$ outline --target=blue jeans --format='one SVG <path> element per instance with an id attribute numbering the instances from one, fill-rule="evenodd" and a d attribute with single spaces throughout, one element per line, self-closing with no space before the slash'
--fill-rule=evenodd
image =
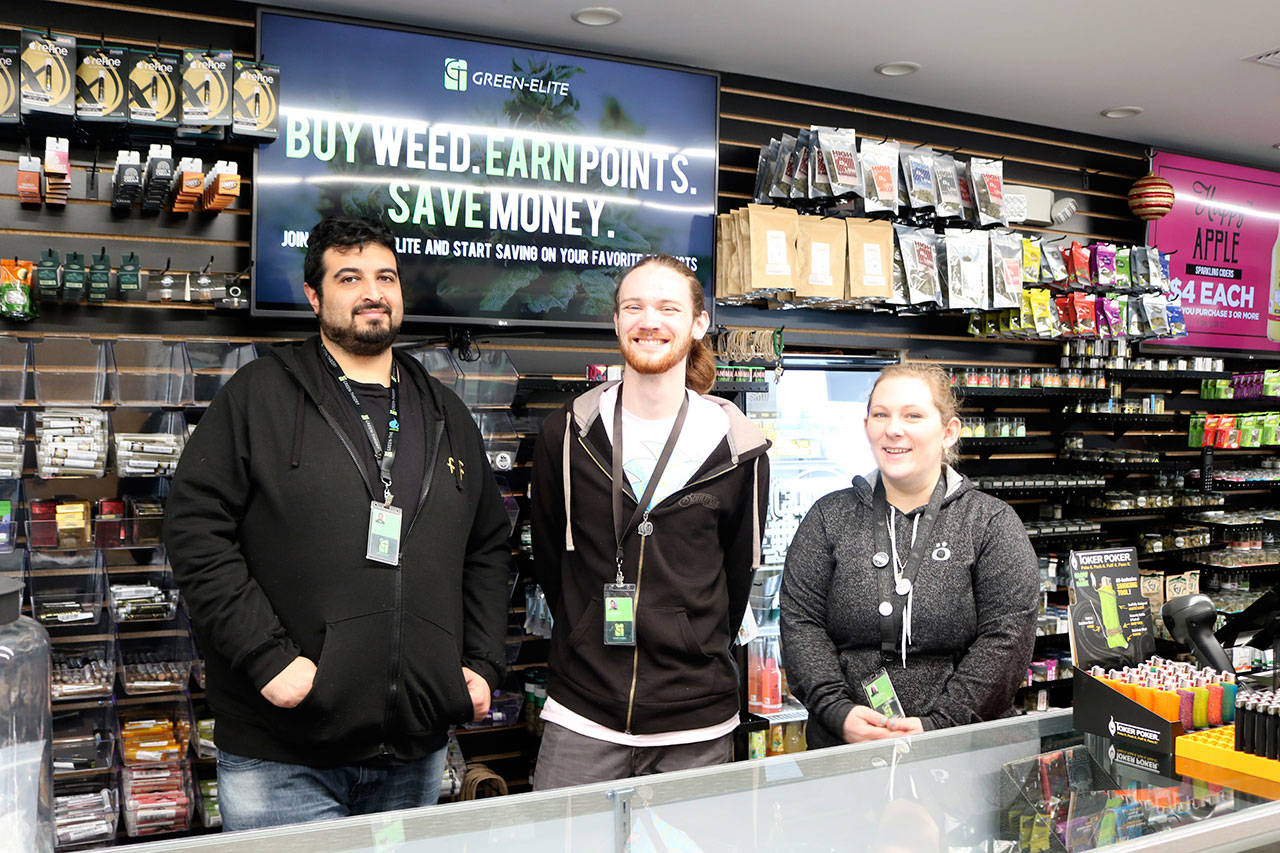
<path id="1" fill-rule="evenodd" d="M 347 766 L 320 768 L 238 756 L 220 750 L 218 756 L 218 779 L 219 801 L 224 831 L 245 830 L 431 805 L 437 803 L 445 765 L 447 746 L 414 762 L 382 766 Z"/>

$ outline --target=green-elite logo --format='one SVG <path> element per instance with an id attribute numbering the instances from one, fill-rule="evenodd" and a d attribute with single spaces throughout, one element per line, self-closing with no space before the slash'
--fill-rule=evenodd
<path id="1" fill-rule="evenodd" d="M 445 78 L 444 82 L 446 90 L 463 92 L 467 90 L 468 83 L 467 78 L 468 65 L 466 59 L 450 58 L 445 58 Z"/>

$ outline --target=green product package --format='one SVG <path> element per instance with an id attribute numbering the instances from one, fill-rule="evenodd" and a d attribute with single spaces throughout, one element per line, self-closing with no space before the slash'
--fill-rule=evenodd
<path id="1" fill-rule="evenodd" d="M 93 256 L 91 265 L 88 272 L 88 297 L 90 301 L 105 301 L 109 293 L 111 282 L 110 260 L 108 255 L 104 252 Z"/>
<path id="2" fill-rule="evenodd" d="M 1261 443 L 1261 426 L 1258 414 L 1245 414 L 1238 419 L 1239 436 L 1239 447 L 1259 447 Z"/>
<path id="3" fill-rule="evenodd" d="M 1205 425 L 1205 415 L 1193 415 L 1189 422 L 1188 447 L 1198 448 L 1202 446 L 1203 437 Z"/>
<path id="4" fill-rule="evenodd" d="M 123 257 L 117 272 L 117 285 L 120 292 L 135 291 L 140 289 L 140 261 L 136 253 L 131 252 Z"/>
<path id="5" fill-rule="evenodd" d="M 43 299 L 57 299 L 60 283 L 59 279 L 60 257 L 56 250 L 47 249 L 42 254 L 36 266 L 35 273 L 36 295 Z"/>
<path id="6" fill-rule="evenodd" d="M 1115 286 L 1123 288 L 1131 286 L 1130 267 L 1130 255 L 1131 251 L 1128 247 L 1117 249 L 1115 260 Z"/>
<path id="7" fill-rule="evenodd" d="M 63 281 L 62 296 L 65 301 L 73 302 L 78 301 L 83 297 L 86 285 L 87 273 L 84 255 L 77 252 L 68 252 L 64 258 L 63 267 Z"/>
<path id="8" fill-rule="evenodd" d="M 1096 587 L 1100 608 L 1100 616 L 1106 643 L 1109 648 L 1125 648 L 1128 644 L 1124 636 L 1118 607 L 1116 590 L 1108 578 L 1103 578 Z"/>
<path id="9" fill-rule="evenodd" d="M 1280 370 L 1266 370 L 1264 373 L 1263 390 L 1263 396 L 1275 397 L 1280 396 Z"/>
<path id="10" fill-rule="evenodd" d="M 1280 443 L 1280 412 L 1269 412 L 1264 415 L 1263 425 L 1260 439 L 1262 446 L 1272 446 Z"/>

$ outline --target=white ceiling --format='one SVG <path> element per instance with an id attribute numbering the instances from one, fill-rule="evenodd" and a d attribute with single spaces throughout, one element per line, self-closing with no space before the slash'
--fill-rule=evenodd
<path id="1" fill-rule="evenodd" d="M 717 2 L 658 0 L 362 0 L 274 0 L 284 6 L 408 24 L 784 80 L 1118 138 L 1207 157 L 1280 170 L 1280 82 L 1280 70 L 1243 60 L 1280 47 L 1280 3 L 1275 0 L 1193 0 L 1004 0 L 929 2 L 916 0 L 732 0 Z M 571 21 L 569 13 L 582 5 L 610 5 L 622 12 L 622 21 L 606 28 L 588 28 Z M 875 65 L 894 60 L 915 60 L 924 68 L 910 77 L 887 79 L 872 72 Z M 1146 110 L 1134 119 L 1108 120 L 1098 114 L 1107 107 L 1136 104 Z"/>

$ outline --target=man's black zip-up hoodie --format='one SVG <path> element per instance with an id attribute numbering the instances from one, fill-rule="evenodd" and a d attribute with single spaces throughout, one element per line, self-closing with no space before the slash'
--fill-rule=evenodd
<path id="1" fill-rule="evenodd" d="M 509 524 L 475 424 L 463 404 L 411 358 L 396 354 L 402 384 L 413 382 L 422 401 L 425 455 L 422 495 L 415 512 L 406 508 L 402 522 L 401 563 L 397 568 L 365 559 L 370 503 L 383 489 L 357 460 L 370 449 L 354 444 L 334 414 L 345 401 L 325 376 L 317 338 L 283 345 L 237 372 L 214 399 L 185 448 L 167 501 L 165 543 L 207 667 L 207 696 L 217 719 L 216 743 L 236 755 L 317 766 L 331 766 L 385 759 L 415 760 L 443 744 L 448 725 L 471 719 L 473 709 L 460 667 L 467 666 L 496 687 L 504 672 L 504 642 L 508 593 Z M 318 664 L 312 692 L 294 709 L 277 708 L 261 696 L 260 689 L 300 653 Z"/>
<path id="2" fill-rule="evenodd" d="M 689 730 L 723 723 L 739 710 L 739 676 L 730 648 L 747 606 L 753 572 L 760 560 L 760 537 L 767 508 L 769 444 L 759 429 L 729 402 L 707 396 L 723 407 L 730 421 L 729 432 L 687 484 L 656 505 L 649 514 L 654 533 L 643 539 L 632 531 L 624 540 L 624 582 L 637 585 L 636 647 L 603 644 L 603 586 L 616 581 L 615 539 L 612 516 L 612 452 L 599 409 L 599 397 L 608 384 L 593 388 L 544 420 L 538 441 L 532 476 L 532 527 L 535 574 L 551 606 L 555 622 L 549 657 L 548 695 L 577 714 L 617 731 L 644 734 Z M 623 519 L 631 518 L 638 500 L 624 477 Z"/>

